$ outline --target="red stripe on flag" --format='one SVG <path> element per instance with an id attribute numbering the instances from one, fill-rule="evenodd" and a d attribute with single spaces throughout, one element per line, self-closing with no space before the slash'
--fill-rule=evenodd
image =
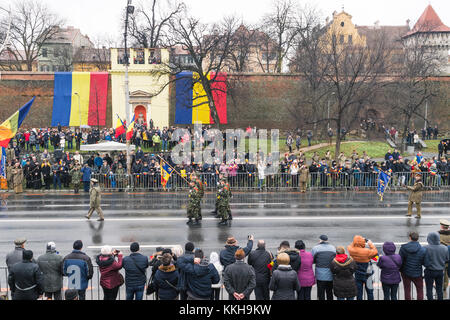
<path id="1" fill-rule="evenodd" d="M 90 82 L 90 98 L 89 103 L 88 126 L 106 126 L 106 111 L 107 107 L 108 85 L 108 73 L 102 72 L 92 72 Z"/>
<path id="2" fill-rule="evenodd" d="M 221 124 L 227 124 L 227 82 L 226 84 L 227 78 L 227 73 L 219 73 L 216 78 L 215 73 L 211 72 L 210 76 L 213 80 L 215 76 L 215 81 L 211 83 L 212 93 L 215 105 L 219 118 Z M 211 116 L 211 124 L 215 123 L 214 122 Z"/>

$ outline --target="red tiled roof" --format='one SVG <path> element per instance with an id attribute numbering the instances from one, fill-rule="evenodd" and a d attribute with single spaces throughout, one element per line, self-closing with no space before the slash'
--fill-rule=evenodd
<path id="1" fill-rule="evenodd" d="M 420 17 L 411 31 L 404 36 L 408 36 L 418 32 L 450 32 L 450 28 L 443 23 L 431 5 L 428 5 L 425 10 Z"/>

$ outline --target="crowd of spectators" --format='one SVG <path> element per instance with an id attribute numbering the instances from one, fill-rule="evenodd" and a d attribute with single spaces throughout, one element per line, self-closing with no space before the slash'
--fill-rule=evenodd
<path id="1" fill-rule="evenodd" d="M 94 274 L 94 260 L 99 269 L 100 277 L 99 283 L 105 300 L 116 300 L 121 286 L 125 284 L 126 300 L 142 300 L 145 295 L 155 294 L 157 300 L 220 300 L 222 287 L 228 295 L 225 300 L 248 300 L 252 297 L 257 300 L 311 300 L 312 287 L 317 285 L 317 300 L 324 300 L 364 300 L 374 300 L 374 281 L 381 281 L 384 300 L 399 300 L 399 285 L 403 282 L 405 300 L 411 300 L 411 283 L 415 284 L 417 300 L 424 300 L 424 281 L 427 300 L 442 300 L 447 296 L 449 267 L 450 237 L 449 222 L 441 219 L 439 232 L 430 232 L 427 236 L 428 245 L 421 246 L 418 232 L 409 232 L 409 241 L 398 248 L 393 242 L 385 241 L 380 252 L 369 239 L 356 234 L 349 246 L 334 246 L 329 240 L 327 235 L 321 235 L 317 244 L 308 252 L 303 241 L 297 240 L 293 248 L 288 241 L 282 241 L 275 255 L 267 250 L 265 240 L 259 240 L 253 251 L 254 237 L 249 235 L 246 245 L 241 247 L 235 237 L 229 236 L 222 251 L 207 253 L 190 242 L 186 243 L 183 251 L 181 247 L 157 248 L 155 253 L 149 257 L 141 253 L 139 244 L 135 242 L 130 245 L 130 253 L 127 257 L 120 251 L 106 245 L 101 248 L 101 252 L 92 259 L 84 251 L 81 239 L 74 242 L 73 251 L 64 256 L 58 253 L 54 241 L 46 244 L 46 252 L 35 260 L 32 251 L 25 249 L 26 239 L 16 239 L 15 250 L 7 255 L 8 281 L 13 300 L 35 300 L 44 296 L 49 300 L 62 300 L 63 278 L 68 277 L 69 290 L 65 292 L 65 298 L 86 300 L 86 291 Z M 374 279 L 374 265 L 381 270 L 379 279 Z"/>

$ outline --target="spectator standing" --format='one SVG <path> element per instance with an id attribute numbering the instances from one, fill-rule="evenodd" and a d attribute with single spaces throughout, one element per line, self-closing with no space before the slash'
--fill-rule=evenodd
<path id="1" fill-rule="evenodd" d="M 449 260 L 449 253 L 448 248 L 440 243 L 439 233 L 435 232 L 428 233 L 427 239 L 428 245 L 424 247 L 426 248 L 425 261 L 425 268 L 424 275 L 426 287 L 427 299 L 429 300 L 433 300 L 433 285 L 435 285 L 437 297 L 438 300 L 443 300 L 443 281 L 445 265 Z"/>
<path id="2" fill-rule="evenodd" d="M 79 300 L 85 300 L 85 295 L 89 280 L 92 279 L 93 273 L 93 267 L 92 262 L 89 256 L 82 252 L 83 244 L 81 240 L 76 240 L 73 245 L 73 250 L 70 254 L 66 255 L 63 261 L 63 274 L 69 278 L 68 285 L 69 289 L 78 289 Z"/>
<path id="3" fill-rule="evenodd" d="M 405 295 L 405 300 L 411 300 L 411 282 L 413 282 L 416 288 L 417 296 L 417 300 L 423 300 L 423 279 L 422 274 L 423 272 L 422 267 L 425 263 L 424 260 L 426 252 L 426 249 L 419 244 L 418 240 L 420 235 L 416 232 L 410 232 L 409 235 L 409 243 L 404 244 L 400 247 L 399 254 L 402 258 L 401 277 L 402 277 Z"/>
<path id="4" fill-rule="evenodd" d="M 229 300 L 249 300 L 251 292 L 255 289 L 256 285 L 256 278 L 254 268 L 244 262 L 245 254 L 244 249 L 239 249 L 235 251 L 235 262 L 225 267 L 223 278 L 225 288 L 229 295 Z"/>
<path id="5" fill-rule="evenodd" d="M 290 248 L 290 245 L 288 241 L 282 241 L 278 249 L 277 255 L 281 253 L 287 253 L 290 259 L 290 262 L 289 262 L 293 270 L 297 273 L 300 268 L 301 264 L 301 258 L 298 250 L 294 248 Z M 273 268 L 275 271 L 278 267 L 278 259 L 275 259 L 274 262 Z"/>
<path id="6" fill-rule="evenodd" d="M 220 300 L 220 292 L 223 285 L 223 267 L 220 262 L 219 259 L 219 254 L 216 252 L 212 252 L 210 255 L 210 263 L 212 263 L 216 269 L 220 277 L 220 281 L 216 284 L 212 284 L 212 291 L 211 300 Z"/>
<path id="7" fill-rule="evenodd" d="M 120 287 L 124 282 L 123 278 L 119 271 L 122 267 L 123 255 L 119 250 L 113 250 L 110 246 L 104 245 L 101 250 L 101 254 L 96 257 L 96 262 L 99 267 L 100 273 L 100 284 L 103 290 L 104 296 L 104 300 L 116 300 L 118 292 Z"/>
<path id="8" fill-rule="evenodd" d="M 247 259 L 248 264 L 254 268 L 256 280 L 255 294 L 256 300 L 270 300 L 270 293 L 269 286 L 271 275 L 271 271 L 268 266 L 271 262 L 273 258 L 272 254 L 266 250 L 266 245 L 264 240 L 259 240 L 257 244 L 257 249 L 250 252 Z"/>
<path id="9" fill-rule="evenodd" d="M 320 239 L 319 244 L 314 247 L 311 252 L 315 266 L 315 275 L 317 283 L 317 294 L 319 300 L 325 300 L 325 293 L 328 300 L 333 300 L 333 276 L 330 269 L 330 265 L 336 255 L 336 248 L 332 245 L 328 243 L 328 237 L 325 235 L 321 235 L 319 239 Z"/>
<path id="10" fill-rule="evenodd" d="M 203 251 L 200 249 L 196 249 L 193 256 L 189 256 L 177 261 L 177 267 L 186 274 L 186 286 L 187 300 L 210 300 L 212 292 L 212 285 L 219 283 L 220 277 L 213 264 L 210 264 L 208 259 L 204 255 Z"/>
<path id="11" fill-rule="evenodd" d="M 15 247 L 13 251 L 9 252 L 6 256 L 6 263 L 8 271 L 9 273 L 10 271 L 12 266 L 18 262 L 22 262 L 23 258 L 23 252 L 25 249 L 25 244 L 27 240 L 27 239 L 23 238 L 19 238 L 15 240 L 14 239 L 14 243 Z"/>
<path id="12" fill-rule="evenodd" d="M 225 270 L 227 266 L 232 264 L 236 261 L 235 256 L 236 251 L 240 248 L 237 241 L 234 237 L 230 236 L 227 240 L 226 242 L 225 249 L 223 249 L 220 253 L 220 261 L 224 268 Z M 246 257 L 251 251 L 253 246 L 253 242 L 254 238 L 251 234 L 248 238 L 247 246 L 243 248 L 242 248 Z"/>
<path id="13" fill-rule="evenodd" d="M 311 293 L 312 287 L 315 283 L 315 278 L 313 268 L 314 259 L 312 253 L 306 251 L 304 242 L 302 240 L 298 240 L 295 244 L 295 248 L 299 250 L 300 260 L 301 258 L 301 264 L 297 274 L 301 288 L 298 295 L 298 300 L 311 300 Z"/>
<path id="14" fill-rule="evenodd" d="M 449 230 L 450 223 L 449 221 L 445 219 L 441 219 L 440 222 L 440 229 L 438 232 L 440 236 L 440 242 L 445 246 L 450 246 L 450 228 Z M 448 264 L 447 262 L 444 272 L 444 282 L 443 286 L 444 294 L 444 299 L 448 298 L 447 297 L 448 280 L 449 280 L 448 274 L 449 268 L 448 269 Z"/>
<path id="15" fill-rule="evenodd" d="M 273 293 L 272 300 L 296 300 L 296 294 L 299 295 L 300 287 L 299 281 L 297 276 L 297 272 L 293 270 L 290 264 L 290 256 L 284 252 L 280 252 L 277 257 L 278 268 L 274 271 L 269 285 L 270 290 L 274 292 Z"/>
<path id="16" fill-rule="evenodd" d="M 333 275 L 333 285 L 334 293 L 338 300 L 354 300 L 357 293 L 356 283 L 354 278 L 354 274 L 356 270 L 356 264 L 352 258 L 348 256 L 345 252 L 345 248 L 341 246 L 336 248 L 336 256 L 332 261 L 330 265 L 330 269 Z"/>
<path id="17" fill-rule="evenodd" d="M 8 283 L 11 289 L 13 300 L 36 300 L 42 296 L 44 283 L 44 277 L 37 264 L 33 260 L 33 252 L 30 250 L 23 250 L 23 260 L 17 263 L 12 266 L 8 276 Z"/>
<path id="18" fill-rule="evenodd" d="M 187 281 L 187 275 L 184 271 L 183 269 L 179 269 L 179 274 L 178 289 L 180 293 L 180 300 L 187 300 L 187 285 L 186 287 Z M 185 253 L 177 258 L 177 265 L 178 267 L 180 263 L 185 263 L 186 260 L 190 261 L 194 256 L 194 251 L 195 247 L 193 243 L 188 241 L 185 245 Z"/>
<path id="19" fill-rule="evenodd" d="M 369 264 L 371 264 L 371 259 L 377 256 L 378 252 L 372 241 L 366 239 L 361 236 L 355 235 L 352 243 L 347 248 L 349 255 L 353 258 L 356 263 L 357 269 L 355 273 L 355 278 L 358 291 L 357 294 L 357 300 L 363 300 L 363 290 L 365 286 L 368 297 L 368 300 L 373 300 L 373 290 L 368 282 L 372 280 L 368 279 L 371 277 L 372 273 L 368 272 L 369 268 Z M 366 242 L 369 247 L 370 248 L 366 248 Z"/>
<path id="20" fill-rule="evenodd" d="M 395 254 L 396 248 L 395 244 L 392 242 L 385 242 L 383 245 L 383 249 L 384 255 L 380 257 L 377 265 L 381 270 L 381 274 L 380 278 L 382 285 L 384 297 L 384 300 L 398 300 L 397 295 L 399 284 L 401 281 L 400 271 L 402 264 L 402 259 L 399 254 Z"/>
<path id="21" fill-rule="evenodd" d="M 126 299 L 127 300 L 142 300 L 147 279 L 146 275 L 146 271 L 149 265 L 149 261 L 147 257 L 139 253 L 140 246 L 136 241 L 130 245 L 130 249 L 131 253 L 129 256 L 123 258 L 122 265 L 125 271 Z"/>
<path id="22" fill-rule="evenodd" d="M 44 278 L 44 283 L 43 288 L 45 295 L 48 300 L 62 300 L 61 292 L 63 285 L 63 275 L 62 270 L 63 258 L 56 250 L 56 246 L 54 242 L 49 242 L 46 246 L 46 253 L 38 257 L 37 262 L 40 269 L 43 274 Z"/>
<path id="23" fill-rule="evenodd" d="M 173 263 L 172 255 L 169 253 L 164 253 L 161 259 L 161 264 L 158 268 L 154 277 L 153 281 L 159 300 L 177 300 L 178 294 L 177 286 L 179 274 L 175 267 Z"/>
<path id="24" fill-rule="evenodd" d="M 88 163 L 85 163 L 84 167 L 81 170 L 82 175 L 82 179 L 84 186 L 84 190 L 85 192 L 89 192 L 91 177 L 92 173 L 92 169 L 90 168 Z"/>

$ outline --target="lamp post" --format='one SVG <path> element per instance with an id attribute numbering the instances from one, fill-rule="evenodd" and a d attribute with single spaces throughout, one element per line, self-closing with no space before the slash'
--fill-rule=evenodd
<path id="1" fill-rule="evenodd" d="M 79 122 L 80 132 L 81 130 L 81 108 L 80 99 L 80 95 L 76 92 L 73 94 L 76 95 L 78 98 L 79 114 Z"/>
<path id="2" fill-rule="evenodd" d="M 125 100 L 126 120 L 127 126 L 130 126 L 131 122 L 130 112 L 129 107 L 129 77 L 128 73 L 129 59 L 127 48 L 127 36 L 129 19 L 129 15 L 134 13 L 134 6 L 132 6 L 132 0 L 127 0 L 126 14 L 125 25 L 124 39 L 125 53 Z M 127 174 L 131 175 L 131 162 L 130 147 L 131 141 L 127 139 Z M 131 183 L 134 181 L 131 179 Z"/>

